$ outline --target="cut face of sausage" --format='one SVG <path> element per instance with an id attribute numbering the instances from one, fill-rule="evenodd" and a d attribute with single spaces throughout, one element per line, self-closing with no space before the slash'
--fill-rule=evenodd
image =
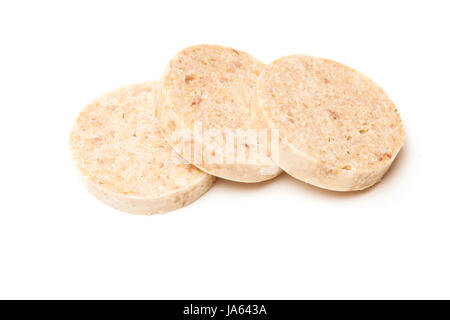
<path id="1" fill-rule="evenodd" d="M 279 131 L 279 152 L 274 159 L 279 166 L 295 178 L 322 188 L 340 191 L 360 190 L 369 187 L 379 181 L 390 166 L 403 145 L 404 135 L 403 125 L 396 107 L 383 90 L 372 80 L 351 68 L 331 60 L 300 55 L 294 55 L 281 58 L 275 61 L 264 70 L 258 80 L 256 106 L 259 114 L 269 127 Z"/>
<path id="2" fill-rule="evenodd" d="M 211 187 L 215 178 L 188 164 L 175 153 L 160 134 L 154 114 L 154 83 L 142 83 L 116 89 L 97 99 L 86 107 L 79 115 L 70 135 L 70 144 L 72 157 L 87 189 L 107 205 L 126 212 L 140 214 L 162 213 L 182 207 L 197 199 Z"/>
<path id="3" fill-rule="evenodd" d="M 270 138 L 265 127 L 252 116 L 251 109 L 254 98 L 256 82 L 265 65 L 246 53 L 234 49 L 210 45 L 199 45 L 184 49 L 170 61 L 159 85 L 156 114 L 160 125 L 161 131 L 168 142 L 182 157 L 202 170 L 225 179 L 242 182 L 257 182 L 270 179 L 282 172 L 268 157 L 270 150 Z"/>

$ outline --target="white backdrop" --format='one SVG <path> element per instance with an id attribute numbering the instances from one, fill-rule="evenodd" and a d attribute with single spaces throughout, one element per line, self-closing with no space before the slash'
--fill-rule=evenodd
<path id="1" fill-rule="evenodd" d="M 1 139 L 0 264 L 0 298 L 250 298 L 450 298 L 450 220 L 448 180 L 450 103 L 448 98 L 450 78 L 449 5 L 447 1 L 271 1 L 1 1 L 0 6 L 0 134 Z M 352 66 L 378 82 L 397 104 L 406 128 L 406 144 L 391 170 L 380 184 L 364 192 L 345 194 L 320 190 L 283 175 L 272 181 L 255 185 L 244 185 L 221 180 L 202 198 L 188 207 L 160 216 L 144 217 L 121 213 L 100 203 L 81 186 L 69 155 L 68 136 L 78 112 L 97 96 L 119 86 L 158 78 L 172 55 L 187 46 L 201 43 L 221 44 L 243 50 L 268 63 L 283 55 L 301 53 L 330 58 Z"/>

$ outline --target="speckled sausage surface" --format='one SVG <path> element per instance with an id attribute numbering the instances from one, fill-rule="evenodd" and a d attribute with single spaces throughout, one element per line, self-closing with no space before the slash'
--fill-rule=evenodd
<path id="1" fill-rule="evenodd" d="M 160 134 L 154 114 L 154 82 L 147 82 L 123 87 L 112 91 L 98 98 L 81 111 L 75 123 L 70 136 L 70 145 L 72 157 L 79 172 L 83 183 L 91 193 L 107 205 L 126 212 L 138 214 L 150 214 L 167 212 L 184 206 L 196 200 L 212 186 L 215 178 L 188 164 L 175 153 Z"/>
<path id="2" fill-rule="evenodd" d="M 258 151 L 258 155 L 250 158 L 249 154 L 255 155 L 254 150 L 261 149 L 263 139 L 256 139 L 252 142 L 236 139 L 229 149 L 224 148 L 229 132 L 252 130 L 260 132 L 266 129 L 251 116 L 251 109 L 257 79 L 265 65 L 248 54 L 231 48 L 213 45 L 198 45 L 181 50 L 169 63 L 159 83 L 156 115 L 160 125 L 161 131 L 168 142 L 182 157 L 202 170 L 219 177 L 235 181 L 252 183 L 268 180 L 278 175 L 282 171 L 269 159 L 270 148 L 266 148 L 268 153 Z M 207 138 L 193 140 L 191 144 L 200 143 L 202 156 L 199 162 L 194 160 L 191 153 L 187 154 L 182 148 L 182 143 L 178 140 L 180 131 L 185 133 L 195 139 L 196 123 L 201 127 L 202 132 L 217 132 Z M 239 150 L 243 150 L 242 154 L 246 155 L 245 159 L 238 158 Z M 211 161 L 205 161 L 205 157 L 219 159 L 217 162 Z"/>
<path id="3" fill-rule="evenodd" d="M 403 145 L 404 139 L 404 128 L 399 114 L 394 104 L 380 87 L 370 79 L 352 68 L 330 60 L 300 55 L 294 55 L 277 59 L 263 71 L 257 82 L 256 110 L 268 126 L 279 131 L 279 153 L 275 160 L 280 167 L 295 178 L 322 188 L 340 191 L 360 190 L 371 186 L 381 180 Z"/>

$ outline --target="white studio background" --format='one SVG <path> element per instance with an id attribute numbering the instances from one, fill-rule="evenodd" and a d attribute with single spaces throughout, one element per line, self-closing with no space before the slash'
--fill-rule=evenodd
<path id="1" fill-rule="evenodd" d="M 449 122 L 450 118 L 449 1 L 441 1 L 158 1 L 7 1 L 0 2 L 0 135 L 1 139 L 0 264 L 0 298 L 118 298 L 187 299 L 414 298 L 450 298 Z M 82 187 L 70 158 L 68 143 L 69 133 L 78 112 L 97 96 L 119 86 L 147 80 L 157 80 L 171 56 L 186 46 L 201 43 L 219 44 L 244 50 L 267 63 L 284 55 L 301 53 L 333 59 L 354 67 L 378 82 L 397 104 L 406 128 L 406 144 L 391 170 L 380 184 L 364 192 L 346 194 L 320 190 L 283 175 L 272 181 L 255 185 L 245 185 L 221 180 L 202 198 L 188 207 L 163 215 L 148 217 L 129 215 L 104 206 Z"/>

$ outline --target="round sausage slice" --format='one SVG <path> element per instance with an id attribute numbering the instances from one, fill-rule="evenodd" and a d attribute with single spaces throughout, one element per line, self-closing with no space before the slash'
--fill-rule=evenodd
<path id="1" fill-rule="evenodd" d="M 265 65 L 248 54 L 231 48 L 212 45 L 198 45 L 182 50 L 170 61 L 161 79 L 158 94 L 156 115 L 162 132 L 168 142 L 182 157 L 202 170 L 216 176 L 234 181 L 251 183 L 268 180 L 278 175 L 282 171 L 269 159 L 271 135 L 251 114 L 251 108 L 254 97 L 256 82 Z"/>
<path id="2" fill-rule="evenodd" d="M 352 68 L 331 60 L 300 55 L 294 55 L 281 58 L 275 61 L 264 70 L 258 80 L 256 106 L 260 117 L 265 120 L 269 127 L 279 131 L 279 151 L 273 159 L 284 170 L 295 178 L 319 187 L 332 190 L 343 191 L 361 190 L 371 186 L 381 179 L 392 163 L 403 145 L 404 131 L 401 119 L 396 107 L 383 90 L 370 79 Z"/>
<path id="3" fill-rule="evenodd" d="M 197 169 L 180 158 L 165 141 L 159 131 L 154 114 L 154 83 L 141 83 L 120 88 L 110 92 L 91 103 L 79 114 L 70 136 L 70 144 L 72 157 L 81 175 L 82 181 L 89 191 L 106 204 L 112 207 L 126 212 L 138 214 L 150 214 L 167 212 L 187 205 L 197 199 L 211 187 L 215 178 Z"/>

